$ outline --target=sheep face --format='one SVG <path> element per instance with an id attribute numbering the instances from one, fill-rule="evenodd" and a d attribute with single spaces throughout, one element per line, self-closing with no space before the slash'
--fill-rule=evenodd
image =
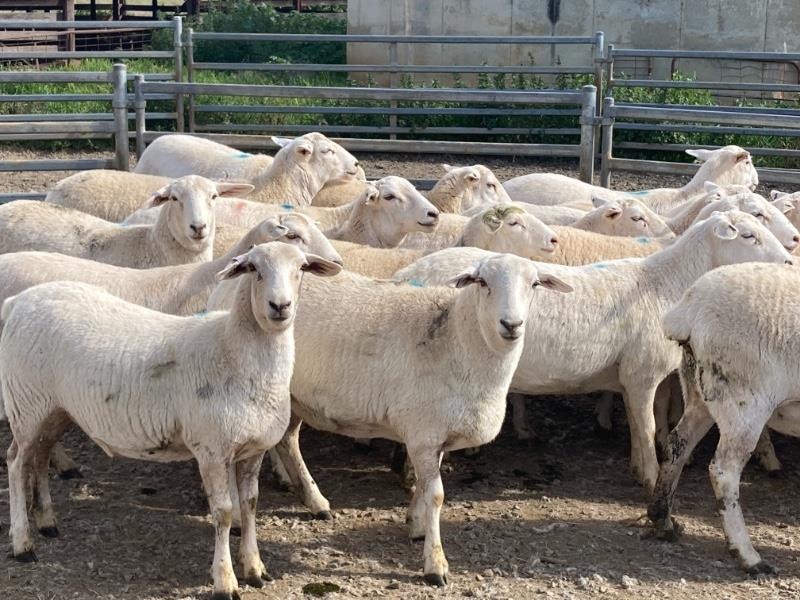
<path id="1" fill-rule="evenodd" d="M 303 272 L 309 272 L 321 276 L 330 276 L 340 273 L 341 266 L 315 255 L 304 253 L 296 247 L 278 242 L 271 242 L 255 246 L 246 253 L 233 259 L 229 265 L 217 275 L 220 280 L 231 279 L 248 273 L 250 281 L 250 299 L 254 318 L 263 331 L 280 331 L 290 327 L 296 314 L 297 302 Z"/>
<path id="2" fill-rule="evenodd" d="M 706 219 L 714 211 L 724 212 L 737 209 L 751 215 L 760 221 L 766 228 L 770 230 L 782 245 L 790 252 L 794 251 L 800 243 L 800 234 L 797 229 L 781 211 L 760 195 L 750 193 L 748 194 L 740 194 L 719 200 L 708 205 L 701 210 L 696 220 Z"/>
<path id="3" fill-rule="evenodd" d="M 695 177 L 703 181 L 713 181 L 720 185 L 729 184 L 738 184 L 746 186 L 752 191 L 756 188 L 759 182 L 758 175 L 752 162 L 752 158 L 749 152 L 738 146 L 730 145 L 716 150 L 693 149 L 685 150 L 687 154 L 695 157 L 702 164 Z"/>
<path id="4" fill-rule="evenodd" d="M 488 242 L 485 249 L 500 253 L 509 253 L 535 260 L 555 251 L 558 240 L 556 233 L 537 218 L 520 208 L 513 205 L 502 204 L 484 212 L 480 217 L 484 230 L 489 234 Z"/>
<path id="5" fill-rule="evenodd" d="M 359 176 L 357 159 L 341 146 L 320 133 L 314 132 L 293 139 L 272 137 L 273 141 L 281 147 L 275 159 L 281 155 L 291 162 L 297 164 L 308 174 L 319 182 L 324 183 L 332 179 L 349 178 L 353 179 Z"/>
<path id="6" fill-rule="evenodd" d="M 726 212 L 714 212 L 705 220 L 694 225 L 690 229 L 697 227 L 705 229 L 710 241 L 709 257 L 714 268 L 728 264 L 750 262 L 791 263 L 791 256 L 773 234 L 753 216 L 737 210 Z"/>
<path id="7" fill-rule="evenodd" d="M 635 198 L 630 198 L 610 200 L 594 196 L 591 201 L 596 208 L 584 217 L 591 220 L 595 223 L 593 230 L 598 233 L 620 236 L 643 236 L 661 238 L 672 238 L 674 234 L 662 217 L 654 212 L 642 202 Z"/>
<path id="8" fill-rule="evenodd" d="M 476 289 L 476 315 L 482 338 L 489 348 L 496 353 L 507 352 L 514 344 L 523 344 L 526 322 L 534 296 L 534 289 L 540 286 L 561 292 L 572 292 L 570 286 L 554 276 L 539 272 L 535 263 L 514 255 L 504 254 L 491 256 L 480 261 L 449 282 L 451 286 L 458 288 L 474 285 Z"/>
<path id="9" fill-rule="evenodd" d="M 795 192 L 791 194 L 777 190 L 772 190 L 770 194 L 772 201 L 772 205 L 776 207 L 779 211 L 783 213 L 795 227 L 800 227 L 800 193 Z"/>
<path id="10" fill-rule="evenodd" d="M 453 167 L 443 163 L 444 170 L 449 173 L 453 173 L 459 182 L 462 194 L 461 209 L 462 214 L 475 207 L 482 206 L 490 206 L 502 203 L 510 203 L 511 199 L 499 181 L 490 169 L 482 165 L 476 165 L 464 167 Z"/>
<path id="11" fill-rule="evenodd" d="M 331 262 L 341 265 L 343 264 L 342 258 L 328 239 L 314 222 L 305 215 L 298 213 L 281 214 L 277 219 L 284 230 L 283 234 L 276 239 L 285 243 L 294 245 L 305 252 L 317 255 Z"/>
<path id="12" fill-rule="evenodd" d="M 429 201 L 406 179 L 394 176 L 388 176 L 373 183 L 365 192 L 364 199 L 366 205 L 373 210 L 373 223 L 380 229 L 384 231 L 391 231 L 397 234 L 405 234 L 417 231 L 431 232 L 439 222 L 439 210 Z"/>
<path id="13" fill-rule="evenodd" d="M 156 206 L 167 203 L 163 210 L 167 210 L 168 226 L 171 234 L 180 245 L 190 250 L 201 252 L 212 244 L 215 225 L 214 203 L 219 196 L 230 196 L 245 195 L 254 189 L 252 185 L 220 182 L 215 182 L 200 176 L 190 175 L 175 180 L 153 193 L 148 204 L 149 207 Z"/>

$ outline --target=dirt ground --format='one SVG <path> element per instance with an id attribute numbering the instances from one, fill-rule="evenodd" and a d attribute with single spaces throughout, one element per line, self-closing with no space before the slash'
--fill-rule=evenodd
<path id="1" fill-rule="evenodd" d="M 621 405 L 616 407 L 614 434 L 603 436 L 593 433 L 592 398 L 542 397 L 529 402 L 529 414 L 540 440 L 532 446 L 518 444 L 509 427 L 475 459 L 454 455 L 443 476 L 446 500 L 442 515 L 442 539 L 452 572 L 448 588 L 429 589 L 422 581 L 422 545 L 408 540 L 405 520 L 406 494 L 389 468 L 389 444 L 381 441 L 369 455 L 354 450 L 350 440 L 306 429 L 300 439 L 307 464 L 334 511 L 334 521 L 313 521 L 291 492 L 275 489 L 265 467 L 258 513 L 258 537 L 263 560 L 275 580 L 260 590 L 242 586 L 243 600 L 300 598 L 307 583 L 331 582 L 342 589 L 325 597 L 456 598 L 800 598 L 799 468 L 800 448 L 795 440 L 774 435 L 776 449 L 785 466 L 781 477 L 771 478 L 753 464 L 743 474 L 741 498 L 754 543 L 765 559 L 781 570 L 777 577 L 752 579 L 739 570 L 726 551 L 706 468 L 714 449 L 713 433 L 699 448 L 678 489 L 676 515 L 686 530 L 677 544 L 652 540 L 644 516 L 645 496 L 628 471 L 628 432 Z M 36 535 L 38 563 L 22 564 L 0 557 L 0 600 L 120 599 L 181 600 L 208 598 L 211 590 L 208 571 L 213 553 L 213 532 L 195 463 L 158 464 L 108 458 L 79 432 L 69 432 L 64 444 L 82 466 L 84 479 L 51 481 L 61 538 L 49 539 Z M 411 178 L 437 178 L 440 162 L 463 164 L 463 157 L 402 157 L 382 155 L 362 157 L 368 176 L 398 174 Z M 568 162 L 481 158 L 503 179 L 534 170 L 576 171 Z M 43 190 L 64 174 L 1 174 L 0 187 L 3 191 Z M 615 178 L 617 187 L 629 189 L 681 184 L 679 179 L 626 176 Z M 0 461 L 0 529 L 5 536 L 9 525 L 6 465 Z M 10 432 L 0 423 L 0 449 L 9 446 Z"/>

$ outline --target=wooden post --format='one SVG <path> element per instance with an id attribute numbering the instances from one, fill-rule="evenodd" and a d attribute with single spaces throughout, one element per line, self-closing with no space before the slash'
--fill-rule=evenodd
<path id="1" fill-rule="evenodd" d="M 582 101 L 582 111 L 580 120 L 581 128 L 580 147 L 581 145 L 580 158 L 579 173 L 581 181 L 588 183 L 593 183 L 595 148 L 594 137 L 595 129 L 596 107 L 596 87 L 591 85 L 581 87 Z"/>
<path id="2" fill-rule="evenodd" d="M 112 20 L 117 21 L 121 19 L 122 7 L 122 0 L 112 0 L 111 5 L 112 3 Z"/>
<path id="3" fill-rule="evenodd" d="M 58 20 L 65 21 L 75 21 L 75 9 L 74 0 L 60 0 L 61 8 Z M 69 29 L 64 31 L 64 35 L 59 41 L 58 47 L 66 51 L 75 51 L 75 30 Z"/>
<path id="4" fill-rule="evenodd" d="M 151 8 L 152 14 L 151 16 L 153 20 L 156 20 L 158 15 L 157 16 L 158 10 L 158 0 L 152 0 L 152 4 Z"/>
<path id="5" fill-rule="evenodd" d="M 183 79 L 183 40 L 182 17 L 174 15 L 173 19 L 174 31 L 174 35 L 173 39 L 175 55 L 174 64 L 174 80 L 181 83 Z M 182 93 L 177 93 L 175 97 L 176 123 L 176 129 L 179 133 L 184 131 L 184 99 Z"/>
<path id="6" fill-rule="evenodd" d="M 97 13 L 96 0 L 90 0 L 90 18 L 93 22 L 97 20 Z"/>
<path id="7" fill-rule="evenodd" d="M 194 82 L 194 53 L 193 28 L 186 29 L 186 42 L 185 40 L 186 54 L 187 78 L 189 83 Z M 194 132 L 196 127 L 195 118 L 195 102 L 193 93 L 188 93 L 188 128 L 190 133 Z"/>
<path id="8" fill-rule="evenodd" d="M 112 107 L 114 115 L 115 131 L 114 137 L 115 143 L 115 157 L 116 169 L 124 171 L 129 171 L 129 150 L 128 127 L 127 92 L 127 72 L 126 65 L 122 64 L 114 64 L 113 69 L 113 94 Z"/>

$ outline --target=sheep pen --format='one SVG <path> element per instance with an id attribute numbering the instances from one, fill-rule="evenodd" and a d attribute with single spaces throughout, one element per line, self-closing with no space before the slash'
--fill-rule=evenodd
<path id="1" fill-rule="evenodd" d="M 259 547 L 275 581 L 260 590 L 239 588 L 243 600 L 311 597 L 302 590 L 324 590 L 326 581 L 341 590 L 327 598 L 371 597 L 394 598 L 581 598 L 604 595 L 613 598 L 732 598 L 789 597 L 800 595 L 800 533 L 795 498 L 800 492 L 800 451 L 795 441 L 773 433 L 773 441 L 785 468 L 781 479 L 773 479 L 753 463 L 743 473 L 742 500 L 746 507 L 758 507 L 746 521 L 758 552 L 782 570 L 779 579 L 750 579 L 728 558 L 706 471 L 716 443 L 712 437 L 703 441 L 695 452 L 695 465 L 685 470 L 677 496 L 684 543 L 670 545 L 649 538 L 645 496 L 628 471 L 627 425 L 620 407 L 615 407 L 612 438 L 589 435 L 594 423 L 594 396 L 553 402 L 543 397 L 530 402 L 540 444 L 529 448 L 517 442 L 508 418 L 499 438 L 473 460 L 455 453 L 442 474 L 448 498 L 442 511 L 442 531 L 453 572 L 448 588 L 436 591 L 421 584 L 420 547 L 408 541 L 405 513 L 408 499 L 388 465 L 390 444 L 379 439 L 369 455 L 354 451 L 348 439 L 320 432 L 302 436 L 303 455 L 318 484 L 333 502 L 334 521 L 312 521 L 293 493 L 276 489 L 264 468 L 257 521 Z M 60 539 L 37 538 L 40 562 L 34 567 L 0 559 L 0 596 L 10 598 L 99 598 L 167 600 L 209 597 L 212 585 L 197 574 L 212 559 L 208 542 L 212 527 L 196 466 L 190 462 L 162 465 L 123 459 L 110 460 L 80 433 L 72 429 L 62 441 L 81 466 L 84 479 L 52 482 L 51 489 L 59 514 Z M 442 161 L 456 165 L 482 162 L 502 180 L 536 170 L 578 174 L 568 163 L 528 159 L 511 160 L 452 156 L 411 157 L 356 154 L 371 179 L 395 174 L 411 179 L 439 179 Z M 0 173 L 5 189 L 41 190 L 67 174 L 62 173 Z M 624 190 L 683 185 L 684 178 L 614 173 L 614 185 Z M 4 460 L 0 465 L 0 536 L 8 533 L 7 471 Z M 0 159 L 34 158 L 30 152 L 1 151 Z M 11 439 L 7 424 L 0 422 L 0 446 L 8 447 Z M 67 156 L 59 152 L 42 152 L 40 157 Z M 770 187 L 762 184 L 757 191 L 768 197 Z"/>

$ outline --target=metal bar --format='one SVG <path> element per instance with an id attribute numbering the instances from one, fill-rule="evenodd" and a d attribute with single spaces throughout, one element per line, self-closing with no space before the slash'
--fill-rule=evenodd
<path id="1" fill-rule="evenodd" d="M 614 146 L 620 149 L 652 150 L 655 151 L 673 151 L 679 153 L 683 153 L 687 147 L 687 144 L 665 143 L 622 142 L 617 142 Z M 745 147 L 753 156 L 772 156 L 795 157 L 800 157 L 800 149 L 772 148 L 761 148 Z M 718 149 L 722 147 L 718 145 L 711 145 L 703 144 L 701 148 L 712 149 Z"/>
<path id="2" fill-rule="evenodd" d="M 17 200 L 44 200 L 47 194 L 43 192 L 19 192 L 21 193 L 0 194 L 0 204 L 2 204 Z"/>
<path id="3" fill-rule="evenodd" d="M 188 28 L 186 32 L 186 40 L 185 44 L 186 52 L 187 77 L 190 84 L 194 82 L 195 65 L 194 60 L 193 28 Z M 194 132 L 196 128 L 195 99 L 194 94 L 188 92 L 188 126 L 189 132 Z"/>
<path id="4" fill-rule="evenodd" d="M 0 96 L 0 102 L 55 102 L 78 101 L 99 101 L 110 102 L 113 98 L 113 94 L 8 94 L 4 94 Z M 147 100 L 171 100 L 175 97 L 170 94 L 146 94 Z"/>
<path id="5" fill-rule="evenodd" d="M 146 128 L 146 101 L 142 89 L 142 85 L 144 82 L 144 77 L 138 74 L 134 80 L 134 102 L 135 124 L 135 143 L 137 160 L 141 159 L 142 154 L 145 150 L 144 135 Z"/>
<path id="6" fill-rule="evenodd" d="M 615 169 L 636 172 L 643 172 L 661 174 L 693 175 L 700 165 L 689 163 L 679 163 L 634 159 L 627 159 L 613 158 L 612 165 Z M 800 170 L 758 168 L 759 180 L 777 183 L 783 183 L 800 184 Z"/>
<path id="7" fill-rule="evenodd" d="M 509 73 L 538 74 L 590 74 L 595 72 L 594 67 L 507 66 L 469 65 L 452 66 L 446 65 L 409 65 L 389 64 L 365 65 L 343 64 L 292 64 L 270 63 L 234 63 L 205 62 L 194 64 L 198 70 L 251 71 L 284 72 L 342 72 L 415 73 Z"/>
<path id="8" fill-rule="evenodd" d="M 432 35 L 367 35 L 258 33 L 195 32 L 193 36 L 194 40 L 262 41 L 307 42 L 350 42 L 373 43 L 428 43 L 461 44 L 501 44 L 548 45 L 552 44 L 577 45 L 593 45 L 595 41 L 595 36 L 454 36 Z"/>
<path id="9" fill-rule="evenodd" d="M 388 45 L 389 57 L 389 61 L 392 67 L 397 68 L 399 63 L 398 48 L 397 42 L 393 42 Z M 392 70 L 390 77 L 390 88 L 399 88 L 397 77 L 398 70 Z M 391 112 L 389 114 L 389 129 L 396 129 L 398 124 L 397 115 Z M 392 100 L 389 106 L 390 110 L 398 108 L 396 100 Z M 389 138 L 393 140 L 397 139 L 396 133 L 392 132 Z"/>
<path id="10" fill-rule="evenodd" d="M 230 96 L 279 97 L 301 98 L 312 97 L 316 99 L 365 99 L 378 100 L 451 101 L 534 104 L 581 104 L 581 93 L 577 91 L 544 90 L 526 91 L 455 89 L 400 89 L 378 88 L 357 88 L 228 84 L 175 83 L 171 82 L 155 83 L 148 82 L 143 85 L 146 92 L 183 93 Z"/>
<path id="11" fill-rule="evenodd" d="M 763 61 L 777 60 L 782 61 L 800 61 L 800 53 L 772 52 L 726 51 L 680 50 L 662 50 L 621 48 L 614 50 L 613 57 L 681 58 L 746 60 Z"/>
<path id="12" fill-rule="evenodd" d="M 102 72 L 55 72 L 33 71 L 5 71 L 0 73 L 0 83 L 109 83 L 109 74 Z"/>
<path id="13" fill-rule="evenodd" d="M 614 106 L 614 98 L 608 97 L 604 99 L 604 104 L 602 112 L 604 116 L 602 121 L 601 144 L 601 162 L 600 185 L 606 188 L 610 188 L 610 179 L 613 150 L 614 118 L 609 116 Z"/>
<path id="14" fill-rule="evenodd" d="M 182 18 L 179 16 L 173 16 L 174 32 L 173 39 L 174 49 L 173 53 L 174 59 L 174 80 L 180 83 L 183 79 L 183 39 Z M 176 124 L 176 130 L 181 134 L 184 130 L 184 99 L 182 93 L 175 93 L 175 111 L 177 115 Z"/>
<path id="15" fill-rule="evenodd" d="M 601 113 L 602 106 L 603 82 L 603 65 L 605 58 L 604 32 L 600 31 L 595 33 L 595 41 L 593 50 L 594 76 L 594 84 L 597 90 L 596 99 L 596 106 L 598 113 L 598 117 Z M 599 130 L 595 133 L 600 133 Z"/>
<path id="16" fill-rule="evenodd" d="M 113 69 L 114 99 L 112 101 L 112 107 L 114 115 L 115 131 L 115 168 L 124 171 L 129 171 L 129 148 L 128 125 L 126 65 L 122 64 L 114 64 Z"/>
<path id="17" fill-rule="evenodd" d="M 115 164 L 115 159 L 54 159 L 50 160 L 6 160 L 0 161 L 0 172 L 35 171 L 50 171 L 73 170 L 77 171 L 84 170 L 114 168 Z"/>
<path id="18" fill-rule="evenodd" d="M 173 27 L 172 23 L 168 21 L 132 20 L 122 22 L 104 21 L 62 21 L 40 20 L 2 20 L 3 29 L 44 30 L 89 29 L 130 29 L 134 28 L 139 29 L 165 29 Z"/>
<path id="19" fill-rule="evenodd" d="M 364 126 L 330 125 L 315 125 L 313 130 L 322 133 L 361 133 L 428 134 L 482 135 L 580 135 L 581 130 L 576 128 L 497 128 L 465 127 L 420 127 Z M 310 125 L 220 123 L 222 124 L 198 124 L 198 131 L 222 131 L 281 132 L 290 132 L 295 133 L 308 132 Z"/>
<path id="20" fill-rule="evenodd" d="M 126 59 L 149 58 L 153 59 L 158 58 L 174 58 L 174 53 L 170 51 L 146 51 L 114 50 L 112 51 L 31 51 L 27 52 L 21 51 L 0 51 L 0 61 L 11 60 L 25 60 L 29 59 L 58 60 L 97 58 Z"/>
<path id="21" fill-rule="evenodd" d="M 686 125 L 677 125 L 664 123 L 654 124 L 615 122 L 615 128 L 621 130 L 648 131 L 661 131 L 695 133 L 732 134 L 762 136 L 771 136 L 800 137 L 800 130 L 796 129 L 777 129 L 779 128 L 768 129 L 752 127 Z"/>
<path id="22" fill-rule="evenodd" d="M 431 108 L 427 107 L 409 108 L 364 107 L 320 106 L 242 105 L 206 104 L 195 105 L 196 112 L 258 113 L 286 113 L 335 114 L 384 115 L 388 114 L 407 115 L 440 115 L 507 116 L 579 116 L 582 112 L 578 109 L 519 109 L 511 108 L 505 109 L 477 108 Z"/>
<path id="23" fill-rule="evenodd" d="M 595 146 L 594 139 L 596 108 L 596 87 L 591 85 L 582 87 L 581 92 L 583 98 L 581 119 L 579 176 L 582 181 L 589 183 L 593 182 Z"/>
<path id="24" fill-rule="evenodd" d="M 616 105 L 613 109 L 615 118 L 626 118 L 650 120 L 672 120 L 686 122 L 719 123 L 742 125 L 765 126 L 779 126 L 793 128 L 800 128 L 800 115 L 780 115 L 760 113 L 739 114 L 727 111 L 675 109 L 666 107 L 657 108 Z"/>
<path id="25" fill-rule="evenodd" d="M 47 133 L 0 133 L 0 141 L 7 141 L 14 142 L 23 141 L 46 140 L 50 141 L 72 139 L 110 139 L 113 137 L 112 133 L 82 132 L 71 132 L 67 133 L 53 132 Z"/>
<path id="26" fill-rule="evenodd" d="M 89 121 L 67 122 L 60 122 L 0 122 L 0 133 L 11 134 L 38 133 L 65 133 L 69 132 L 96 133 L 113 133 L 115 129 L 114 123 L 107 121 Z"/>
<path id="27" fill-rule="evenodd" d="M 800 85 L 792 84 L 775 84 L 753 83 L 729 82 L 697 81 L 640 80 L 630 79 L 616 79 L 613 85 L 621 87 L 666 88 L 689 89 L 727 90 L 748 91 L 773 91 L 800 92 Z"/>
<path id="28" fill-rule="evenodd" d="M 666 107 L 671 109 L 694 110 L 709 110 L 727 112 L 769 114 L 778 114 L 795 115 L 800 116 L 800 109 L 790 108 L 782 108 L 762 107 L 758 106 L 752 107 L 713 105 L 697 105 L 675 104 L 669 104 Z M 654 103 L 630 103 L 620 102 L 615 105 L 618 107 L 636 107 L 659 108 L 665 107 L 664 104 Z"/>

